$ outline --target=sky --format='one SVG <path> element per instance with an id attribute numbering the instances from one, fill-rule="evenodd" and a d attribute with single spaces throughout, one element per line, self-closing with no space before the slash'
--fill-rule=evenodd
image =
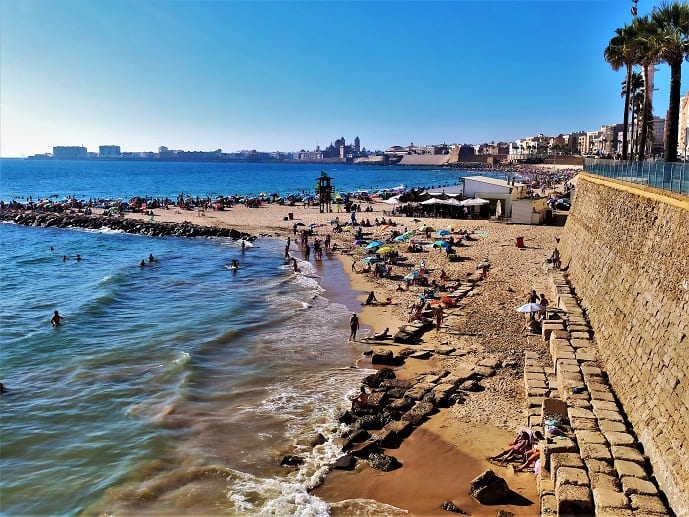
<path id="1" fill-rule="evenodd" d="M 508 141 L 537 134 L 556 135 L 622 121 L 623 101 L 620 94 L 624 71 L 613 72 L 602 56 L 615 28 L 631 21 L 631 0 L 580 1 L 322 2 L 149 1 L 1 0 L 0 5 L 0 156 L 8 157 L 50 152 L 55 145 L 83 145 L 96 152 L 99 145 L 120 145 L 123 151 L 155 151 L 161 144 L 171 149 L 234 151 L 244 149 L 295 151 L 325 146 L 342 135 L 350 143 L 358 135 L 364 148 L 384 150 L 392 145 Z M 656 74 L 655 114 L 664 116 L 668 101 L 669 69 L 663 63 Z M 649 13 L 658 0 L 639 0 L 639 14 Z"/>

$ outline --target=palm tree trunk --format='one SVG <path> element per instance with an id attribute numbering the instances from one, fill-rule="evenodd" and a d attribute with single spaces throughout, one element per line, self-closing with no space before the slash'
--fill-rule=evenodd
<path id="1" fill-rule="evenodd" d="M 643 161 L 645 157 L 647 143 L 648 125 L 652 116 L 651 95 L 650 91 L 651 89 L 649 73 L 649 69 L 651 65 L 643 65 L 644 91 L 644 102 L 642 112 L 642 120 L 639 125 L 641 133 L 638 151 L 638 157 L 639 161 Z"/>
<path id="2" fill-rule="evenodd" d="M 628 160 L 628 135 L 629 117 L 630 97 L 631 89 L 632 67 L 630 63 L 626 63 L 627 70 L 625 92 L 625 102 L 623 126 L 623 139 L 622 160 Z"/>
<path id="3" fill-rule="evenodd" d="M 635 131 L 636 130 L 635 123 L 636 111 L 633 105 L 632 107 L 631 112 L 631 127 L 632 125 L 631 132 L 632 139 L 631 146 L 631 157 L 633 158 L 635 155 L 635 151 L 636 147 L 635 145 L 637 138 Z"/>
<path id="4" fill-rule="evenodd" d="M 677 161 L 677 151 L 679 128 L 679 117 L 681 93 L 680 91 L 681 85 L 681 69 L 682 61 L 670 63 L 671 73 L 668 118 L 666 121 L 665 148 L 665 159 L 668 163 Z"/>

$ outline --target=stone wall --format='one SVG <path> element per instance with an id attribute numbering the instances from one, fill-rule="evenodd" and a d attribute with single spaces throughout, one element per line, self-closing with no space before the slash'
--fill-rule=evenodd
<path id="1" fill-rule="evenodd" d="M 676 515 L 689 515 L 689 198 L 652 189 L 589 175 L 580 174 L 575 199 L 560 244 L 562 263 L 594 330 L 598 353 L 614 390 L 652 466 L 653 473 Z"/>

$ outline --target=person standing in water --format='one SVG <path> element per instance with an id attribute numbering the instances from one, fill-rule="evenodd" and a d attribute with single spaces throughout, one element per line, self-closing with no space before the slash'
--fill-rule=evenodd
<path id="1" fill-rule="evenodd" d="M 356 339 L 356 334 L 359 328 L 359 322 L 358 317 L 356 313 L 353 313 L 350 319 L 350 334 L 349 341 L 355 341 Z"/>
<path id="2" fill-rule="evenodd" d="M 59 314 L 58 310 L 55 310 L 53 315 L 50 321 L 53 326 L 59 326 L 61 325 L 61 321 L 65 318 Z"/>

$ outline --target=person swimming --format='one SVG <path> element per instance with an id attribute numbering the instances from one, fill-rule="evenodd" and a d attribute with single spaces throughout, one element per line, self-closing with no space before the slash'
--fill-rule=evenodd
<path id="1" fill-rule="evenodd" d="M 155 260 L 154 256 L 150 252 L 148 259 L 149 262 L 154 262 Z"/>
<path id="2" fill-rule="evenodd" d="M 61 321 L 65 318 L 59 314 L 58 310 L 55 310 L 53 315 L 50 321 L 53 326 L 59 326 L 61 325 Z"/>

